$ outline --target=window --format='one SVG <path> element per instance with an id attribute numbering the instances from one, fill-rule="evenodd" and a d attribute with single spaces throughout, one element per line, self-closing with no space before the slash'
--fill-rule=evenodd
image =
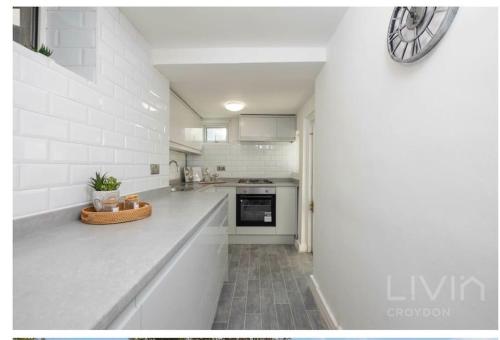
<path id="1" fill-rule="evenodd" d="M 26 47 L 30 49 L 36 50 L 38 47 L 38 7 L 13 7 L 13 40 Z"/>
<path id="2" fill-rule="evenodd" d="M 227 142 L 227 135 L 228 135 L 226 127 L 206 127 L 205 130 L 205 142 L 210 143 L 216 143 Z"/>

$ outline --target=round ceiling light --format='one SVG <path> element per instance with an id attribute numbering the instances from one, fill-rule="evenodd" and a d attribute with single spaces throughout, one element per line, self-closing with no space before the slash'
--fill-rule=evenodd
<path id="1" fill-rule="evenodd" d="M 229 101 L 225 103 L 224 102 L 224 107 L 228 110 L 234 112 L 240 111 L 244 108 L 246 104 L 240 101 Z"/>

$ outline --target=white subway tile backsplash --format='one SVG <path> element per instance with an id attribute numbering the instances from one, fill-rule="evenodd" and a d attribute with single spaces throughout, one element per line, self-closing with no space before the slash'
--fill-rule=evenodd
<path id="1" fill-rule="evenodd" d="M 68 47 L 96 47 L 96 35 L 95 30 L 93 30 L 65 29 L 67 30 L 59 30 L 59 44 Z"/>
<path id="2" fill-rule="evenodd" d="M 124 105 L 118 101 L 113 98 L 109 97 L 105 97 L 102 103 L 102 109 L 103 111 L 112 115 L 116 117 L 123 117 L 124 113 Z"/>
<path id="3" fill-rule="evenodd" d="M 90 157 L 89 155 L 90 162 L 97 163 L 105 164 L 108 163 L 114 163 L 114 149 L 110 148 L 98 147 L 90 147 L 89 152 Z"/>
<path id="4" fill-rule="evenodd" d="M 89 158 L 88 153 L 88 146 L 84 144 L 69 143 L 63 142 L 53 141 L 49 141 L 49 150 L 50 160 L 55 162 L 80 163 L 88 162 Z"/>
<path id="5" fill-rule="evenodd" d="M 21 135 L 45 137 L 60 139 L 67 139 L 69 123 L 67 121 L 57 118 L 37 113 L 24 110 L 20 110 L 19 117 L 20 115 L 19 122 L 20 127 L 19 132 Z"/>
<path id="6" fill-rule="evenodd" d="M 101 74 L 109 80 L 111 81 L 117 85 L 123 88 L 125 87 L 125 76 L 112 64 L 104 60 L 101 63 Z"/>
<path id="7" fill-rule="evenodd" d="M 100 108 L 102 101 L 102 95 L 91 87 L 96 85 L 89 83 L 85 85 L 81 81 L 70 80 L 69 85 L 69 98 L 70 98 L 80 103 L 96 108 Z"/>
<path id="8" fill-rule="evenodd" d="M 125 135 L 133 135 L 135 130 L 134 131 L 135 125 L 131 123 L 121 119 L 116 119 L 115 126 L 116 131 Z"/>
<path id="9" fill-rule="evenodd" d="M 47 112 L 48 106 L 48 92 L 24 83 L 18 81 L 14 81 L 13 92 L 14 105 L 19 108 L 21 108 L 37 112 Z"/>
<path id="10" fill-rule="evenodd" d="M 112 176 L 116 178 L 120 181 L 121 181 L 126 178 L 125 174 L 125 170 L 124 166 L 120 165 L 103 165 L 101 168 L 102 173 L 106 173 L 107 175 Z"/>
<path id="11" fill-rule="evenodd" d="M 76 142 L 81 142 L 87 144 L 101 144 L 102 140 L 102 130 L 98 128 L 91 127 L 87 125 L 76 123 L 70 123 L 70 140 Z"/>
<path id="12" fill-rule="evenodd" d="M 13 55 L 13 79 L 15 80 L 19 80 L 20 76 L 20 64 L 21 56 L 17 53 L 14 52 Z"/>
<path id="13" fill-rule="evenodd" d="M 149 137 L 148 129 L 140 125 L 136 124 L 135 127 L 135 136 L 141 138 L 146 139 L 150 138 Z"/>
<path id="14" fill-rule="evenodd" d="M 65 28 L 81 28 L 83 21 L 83 13 L 79 11 L 65 11 L 63 10 L 57 11 L 47 10 L 47 27 L 52 29 Z"/>
<path id="15" fill-rule="evenodd" d="M 158 160 L 154 157 L 155 155 L 154 154 L 150 154 L 142 152 L 134 152 L 134 163 L 139 164 L 155 163 L 157 164 L 161 162 L 159 161 L 155 161 Z M 150 160 L 151 158 L 151 162 Z"/>
<path id="16" fill-rule="evenodd" d="M 95 10 L 93 11 L 86 11 L 84 12 L 83 25 L 88 28 L 92 28 L 96 27 L 96 24 L 97 14 Z"/>
<path id="17" fill-rule="evenodd" d="M 92 109 L 89 109 L 89 119 L 88 121 L 89 125 L 102 128 L 105 129 L 111 129 L 114 127 L 115 123 L 115 119 L 112 115 L 105 113 L 105 112 Z"/>
<path id="18" fill-rule="evenodd" d="M 19 187 L 22 189 L 59 185 L 68 183 L 68 165 L 62 164 L 20 164 Z"/>
<path id="19" fill-rule="evenodd" d="M 45 90 L 62 95 L 66 95 L 68 88 L 68 80 L 64 77 L 51 69 L 45 68 L 41 69 L 39 64 L 26 57 L 21 57 L 20 64 L 20 80 L 26 83 Z"/>
<path id="20" fill-rule="evenodd" d="M 96 65 L 96 53 L 95 49 L 87 48 L 83 48 L 82 52 L 82 61 L 83 65 L 88 65 L 86 66 L 93 65 L 91 66 Z"/>
<path id="21" fill-rule="evenodd" d="M 70 180 L 71 184 L 79 184 L 88 183 L 90 178 L 90 177 L 94 177 L 96 172 L 100 172 L 101 168 L 99 165 L 71 165 L 70 168 Z"/>
<path id="22" fill-rule="evenodd" d="M 50 96 L 50 107 L 49 114 L 57 116 L 69 120 L 83 123 L 87 121 L 87 107 L 72 100 L 59 96 L 52 94 Z"/>
<path id="23" fill-rule="evenodd" d="M 42 161 L 48 159 L 48 143 L 46 139 L 29 138 L 27 137 L 14 136 L 14 145 L 13 150 L 14 160 L 21 161 Z"/>
<path id="24" fill-rule="evenodd" d="M 48 188 L 32 190 L 15 190 L 13 194 L 13 212 L 14 216 L 23 216 L 42 212 L 48 210 L 49 206 Z"/>
<path id="25" fill-rule="evenodd" d="M 53 188 L 49 189 L 50 208 L 55 209 L 70 206 L 78 205 L 88 201 L 91 199 L 91 193 L 90 188 L 86 185 L 75 185 L 71 186 Z"/>
<path id="26" fill-rule="evenodd" d="M 68 66 L 71 65 L 82 65 L 83 61 L 83 53 L 82 49 L 77 47 L 78 48 L 53 48 L 53 53 L 50 58 L 54 59 L 59 64 Z"/>
<path id="27" fill-rule="evenodd" d="M 131 164 L 134 162 L 134 158 L 135 154 L 133 151 L 127 150 L 116 150 L 115 153 L 115 157 L 116 163 Z"/>
<path id="28" fill-rule="evenodd" d="M 76 24 L 74 18 L 83 14 L 83 31 L 96 19 L 98 34 L 91 38 L 83 32 L 75 40 L 70 40 L 62 22 L 47 32 L 57 46 L 53 59 L 40 55 L 14 43 L 14 107 L 13 111 L 14 151 L 13 179 L 14 197 L 14 218 L 88 202 L 90 198 L 87 186 L 88 179 L 98 171 L 107 172 L 123 182 L 120 190 L 123 195 L 168 185 L 168 82 L 151 64 L 148 44 L 125 18 L 121 18 L 117 9 L 97 8 L 97 16 L 87 13 L 88 8 L 69 9 L 67 15 L 64 8 L 56 8 L 51 12 L 58 13 L 58 20 L 69 20 L 68 24 Z M 148 171 L 150 161 L 160 164 L 161 175 L 151 176 Z M 87 44 L 95 39 L 94 46 L 82 49 L 74 42 L 86 40 Z M 99 68 L 95 83 L 82 78 L 96 71 L 95 65 Z M 97 47 L 97 59 L 93 53 L 93 47 Z M 66 63 L 64 67 L 54 61 Z"/>
<path id="29" fill-rule="evenodd" d="M 297 171 L 298 165 L 298 148 L 297 143 L 254 144 L 211 144 L 207 143 L 203 145 L 203 155 L 188 155 L 188 166 L 197 166 L 208 167 L 213 173 L 218 165 L 225 165 L 226 171 L 218 173 L 221 177 L 291 177 L 293 173 Z"/>
<path id="30" fill-rule="evenodd" d="M 103 145 L 105 146 L 120 147 L 120 148 L 124 147 L 124 145 L 125 137 L 121 134 L 110 131 L 103 131 Z"/>
<path id="31" fill-rule="evenodd" d="M 13 190 L 15 190 L 19 189 L 19 165 L 14 165 L 13 168 L 13 185 L 12 183 Z"/>

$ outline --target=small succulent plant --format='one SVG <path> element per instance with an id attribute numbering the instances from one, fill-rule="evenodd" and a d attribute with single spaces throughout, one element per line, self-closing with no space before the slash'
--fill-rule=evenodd
<path id="1" fill-rule="evenodd" d="M 91 177 L 89 181 L 89 186 L 95 190 L 96 191 L 112 191 L 116 190 L 120 187 L 121 183 L 115 177 L 111 176 L 107 176 L 107 174 L 105 173 L 101 175 L 101 173 L 97 171 L 95 177 Z"/>
<path id="2" fill-rule="evenodd" d="M 40 48 L 39 47 L 38 52 L 48 57 L 50 57 L 52 55 L 53 51 L 43 44 L 42 44 Z"/>

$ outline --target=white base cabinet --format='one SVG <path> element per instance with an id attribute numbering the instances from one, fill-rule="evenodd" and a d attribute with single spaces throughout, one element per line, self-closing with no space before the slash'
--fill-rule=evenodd
<path id="1" fill-rule="evenodd" d="M 236 188 L 234 187 L 215 187 L 215 191 L 218 192 L 228 193 L 228 234 L 235 234 L 236 232 Z"/>
<path id="2" fill-rule="evenodd" d="M 227 274 L 228 252 L 227 217 L 228 204 L 227 198 L 179 251 L 160 271 L 146 287 L 136 296 L 135 300 L 112 324 L 109 328 L 120 329 L 210 329 L 214 320 L 219 296 L 224 280 Z"/>
<path id="3" fill-rule="evenodd" d="M 297 210 L 298 201 L 297 198 L 297 187 L 277 187 L 276 194 L 276 212 L 277 216 L 276 219 L 277 223 L 276 228 L 276 234 L 281 235 L 293 235 L 297 234 L 298 215 Z"/>

